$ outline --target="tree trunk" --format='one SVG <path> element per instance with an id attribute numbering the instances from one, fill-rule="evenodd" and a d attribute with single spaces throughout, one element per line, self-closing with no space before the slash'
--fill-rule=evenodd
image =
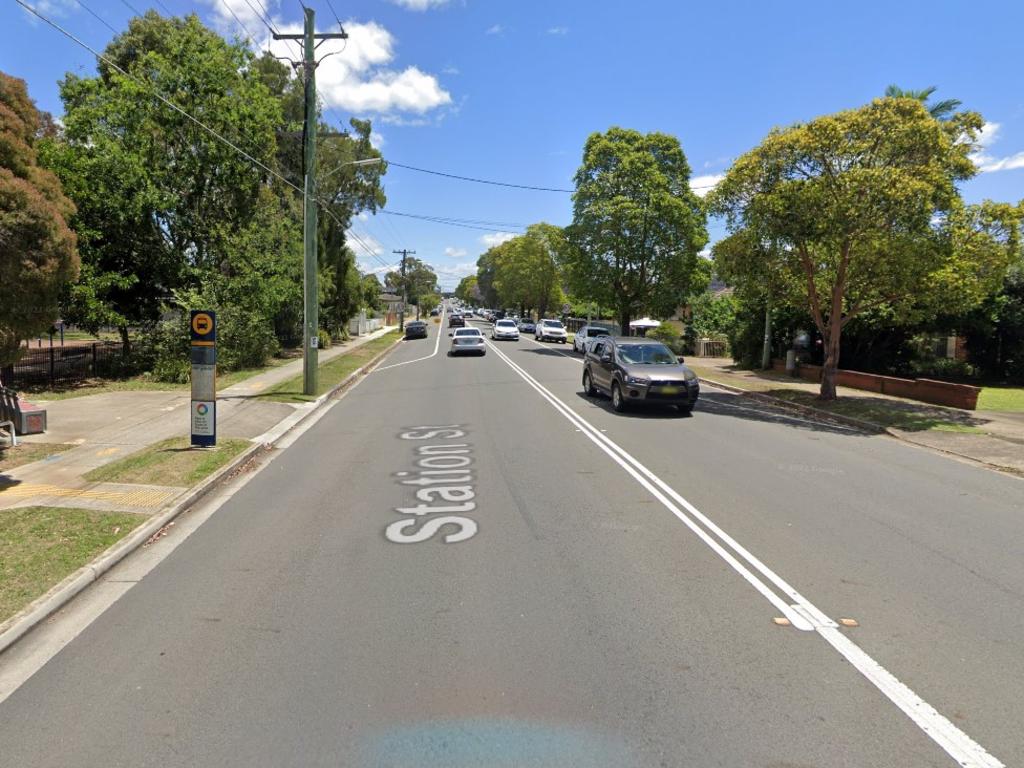
<path id="1" fill-rule="evenodd" d="M 129 330 L 127 325 L 123 325 L 118 328 L 121 337 L 122 345 L 122 354 L 125 358 L 130 357 L 131 351 L 131 344 L 129 334 Z"/>
<path id="2" fill-rule="evenodd" d="M 619 322 L 620 320 L 620 331 L 622 336 L 630 336 L 630 331 L 629 325 L 631 318 L 630 310 L 626 309 L 620 311 Z"/>
<path id="3" fill-rule="evenodd" d="M 835 381 L 838 368 L 840 351 L 841 321 L 841 316 L 833 315 L 829 320 L 829 332 L 828 337 L 825 341 L 826 345 L 819 399 L 824 400 L 833 400 L 837 398 Z"/>
<path id="4" fill-rule="evenodd" d="M 771 321 L 772 317 L 770 304 L 766 304 L 764 334 L 762 354 L 761 368 L 766 370 L 771 367 Z"/>

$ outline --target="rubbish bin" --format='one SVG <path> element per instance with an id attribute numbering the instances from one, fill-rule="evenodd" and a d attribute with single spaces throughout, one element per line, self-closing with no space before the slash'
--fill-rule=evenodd
<path id="1" fill-rule="evenodd" d="M 797 376 L 796 361 L 796 349 L 788 349 L 786 355 L 786 370 L 789 375 L 794 377 Z"/>

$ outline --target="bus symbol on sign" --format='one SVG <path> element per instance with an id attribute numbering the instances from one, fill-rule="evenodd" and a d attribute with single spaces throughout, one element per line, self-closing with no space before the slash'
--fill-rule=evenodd
<path id="1" fill-rule="evenodd" d="M 192 327 L 194 332 L 199 335 L 205 336 L 213 329 L 213 319 L 209 314 L 201 312 L 194 315 L 192 319 Z"/>

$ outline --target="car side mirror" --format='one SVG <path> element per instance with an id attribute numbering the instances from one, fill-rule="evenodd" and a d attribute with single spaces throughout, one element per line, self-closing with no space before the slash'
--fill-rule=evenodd
<path id="1" fill-rule="evenodd" d="M 678 363 L 682 364 L 685 363 L 685 358 L 682 356 L 678 356 L 677 359 Z"/>
<path id="2" fill-rule="evenodd" d="M 599 359 L 603 362 L 611 362 L 613 356 L 609 353 L 603 353 Z"/>
<path id="3" fill-rule="evenodd" d="M 448 336 L 451 337 L 453 337 L 453 332 L 448 332 Z"/>

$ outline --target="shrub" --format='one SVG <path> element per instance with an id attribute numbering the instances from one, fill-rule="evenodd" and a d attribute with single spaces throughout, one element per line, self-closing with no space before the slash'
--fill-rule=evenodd
<path id="1" fill-rule="evenodd" d="M 321 328 L 318 332 L 318 344 L 320 349 L 329 349 L 332 345 L 332 338 L 330 333 L 328 330 Z"/>
<path id="2" fill-rule="evenodd" d="M 647 332 L 647 336 L 661 341 L 671 347 L 680 341 L 681 333 L 675 326 L 667 322 L 662 322 L 659 326 Z"/>

